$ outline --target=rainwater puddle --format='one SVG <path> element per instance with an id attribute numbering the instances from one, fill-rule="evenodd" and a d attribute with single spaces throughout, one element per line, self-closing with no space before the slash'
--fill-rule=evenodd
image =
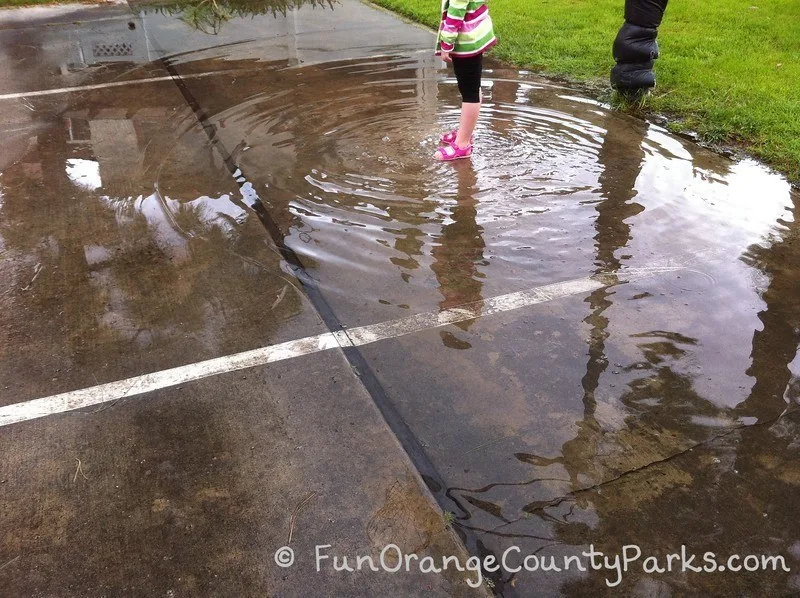
<path id="1" fill-rule="evenodd" d="M 454 82 L 428 56 L 421 55 L 291 67 L 275 62 L 248 77 L 218 76 L 214 82 L 188 82 L 199 101 L 224 88 L 226 97 L 209 100 L 208 117 L 246 179 L 281 224 L 287 242 L 316 274 L 322 288 L 335 299 L 341 318 L 349 325 L 382 321 L 399 303 L 430 310 L 434 298 L 441 305 L 472 301 L 537 285 L 602 272 L 641 272 L 660 267 L 687 268 L 672 288 L 699 294 L 723 283 L 748 287 L 750 300 L 758 300 L 752 286 L 765 282 L 760 269 L 749 266 L 745 256 L 785 234 L 788 223 L 793 223 L 794 198 L 787 183 L 752 161 L 732 162 L 673 137 L 659 127 L 613 113 L 558 86 L 500 70 L 485 73 L 485 104 L 472 160 L 442 164 L 431 160 L 440 134 L 456 125 L 459 110 Z M 199 62 L 180 58 L 175 68 L 193 73 L 236 63 L 235 54 Z"/>
<path id="2" fill-rule="evenodd" d="M 525 312 L 481 319 L 363 347 L 363 354 L 440 474 L 429 486 L 454 516 L 473 552 L 498 555 L 513 545 L 562 557 L 578 553 L 591 541 L 617 552 L 629 539 L 657 551 L 687 542 L 704 547 L 767 548 L 761 540 L 744 547 L 742 538 L 763 537 L 765 524 L 779 536 L 787 523 L 781 515 L 734 526 L 732 517 L 718 517 L 719 500 L 741 502 L 768 493 L 778 505 L 788 496 L 780 480 L 757 470 L 766 445 L 782 464 L 796 459 L 794 419 L 774 428 L 753 426 L 777 421 L 798 402 L 796 369 L 800 295 L 796 196 L 784 180 L 752 161 L 733 162 L 674 137 L 660 127 L 619 115 L 562 87 L 522 74 L 498 69 L 485 72 L 483 112 L 472 160 L 443 164 L 431 160 L 440 134 L 456 125 L 459 101 L 453 79 L 425 53 L 305 65 L 274 61 L 252 76 L 189 82 L 221 140 L 291 247 L 314 277 L 339 318 L 350 327 L 451 307 L 540 285 L 598 274 L 616 274 L 627 283 Z M 526 595 L 534 582 L 553 592 L 583 593 L 603 590 L 601 577 L 571 574 L 507 575 L 495 580 L 507 595 Z M 181 56 L 175 67 L 189 73 L 235 65 L 240 49 L 197 61 Z M 680 580 L 633 575 L 627 585 L 632 594 L 644 595 L 658 587 L 681 588 Z M 758 483 L 751 496 L 730 478 L 744 469 Z M 673 466 L 646 468 L 686 452 Z M 708 442 L 708 453 L 696 456 L 688 449 Z M 730 576 L 718 582 L 739 588 Z"/>

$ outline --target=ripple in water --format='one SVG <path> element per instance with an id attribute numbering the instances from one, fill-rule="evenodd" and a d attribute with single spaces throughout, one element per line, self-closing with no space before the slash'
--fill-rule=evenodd
<path id="1" fill-rule="evenodd" d="M 348 323 L 386 318 L 386 305 L 405 305 L 418 310 L 494 295 L 603 270 L 650 266 L 656 257 L 647 240 L 670 234 L 684 238 L 689 259 L 704 251 L 740 253 L 786 209 L 779 199 L 760 209 L 762 226 L 756 230 L 731 224 L 731 214 L 709 204 L 707 198 L 725 192 L 733 164 L 710 153 L 696 150 L 655 126 L 612 113 L 603 106 L 526 76 L 487 71 L 484 80 L 484 107 L 476 135 L 475 155 L 468 161 L 437 163 L 432 158 L 440 133 L 457 125 L 460 103 L 455 83 L 434 58 L 420 55 L 266 70 L 262 78 L 235 87 L 239 98 L 210 116 L 227 147 L 248 148 L 234 157 L 285 233 L 287 243 L 305 260 Z M 721 241 L 710 248 L 708 238 L 722 233 Z M 641 241 L 634 231 L 644 234 L 641 251 L 630 250 Z"/>

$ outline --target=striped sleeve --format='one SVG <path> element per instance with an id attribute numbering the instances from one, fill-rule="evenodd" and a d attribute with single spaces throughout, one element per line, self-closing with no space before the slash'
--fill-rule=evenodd
<path id="1" fill-rule="evenodd" d="M 449 0 L 447 12 L 444 18 L 440 35 L 441 45 L 441 50 L 447 52 L 453 51 L 457 36 L 463 25 L 469 2 L 469 0 Z"/>

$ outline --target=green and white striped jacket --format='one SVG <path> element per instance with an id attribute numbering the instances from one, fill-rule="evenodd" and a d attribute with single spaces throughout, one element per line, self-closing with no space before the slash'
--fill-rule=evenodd
<path id="1" fill-rule="evenodd" d="M 446 51 L 455 56 L 464 57 L 473 56 L 484 52 L 497 43 L 492 22 L 488 10 L 487 0 L 442 0 L 442 18 L 437 39 L 437 54 Z"/>

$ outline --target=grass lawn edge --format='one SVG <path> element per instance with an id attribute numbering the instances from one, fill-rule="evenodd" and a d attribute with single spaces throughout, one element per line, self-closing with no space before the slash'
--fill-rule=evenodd
<path id="1" fill-rule="evenodd" d="M 693 124 L 706 120 L 708 116 L 699 111 L 687 109 L 654 110 L 650 107 L 649 96 L 641 106 L 628 105 L 614 98 L 615 94 L 607 77 L 577 77 L 567 72 L 556 72 L 494 55 L 492 61 L 507 68 L 524 69 L 558 83 L 563 83 L 616 111 L 649 121 L 668 130 L 672 133 L 728 158 L 735 159 L 752 158 L 784 177 L 796 189 L 800 189 L 800 164 L 789 155 L 776 155 L 768 149 L 759 150 L 759 145 L 768 145 L 763 142 L 759 144 L 756 140 L 737 133 L 723 136 L 705 134 Z M 389 6 L 381 0 L 360 0 L 365 3 L 398 16 L 404 20 L 433 32 L 437 30 L 438 24 L 420 12 L 402 7 Z M 609 75 L 614 61 L 609 57 L 608 71 Z M 655 69 L 658 77 L 658 60 Z"/>

